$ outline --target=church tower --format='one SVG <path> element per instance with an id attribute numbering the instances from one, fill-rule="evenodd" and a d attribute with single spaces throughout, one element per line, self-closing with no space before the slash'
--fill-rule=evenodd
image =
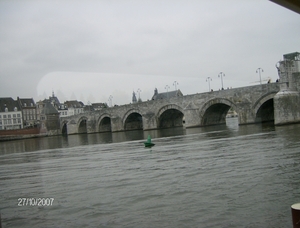
<path id="1" fill-rule="evenodd" d="M 137 101 L 137 99 L 134 91 L 133 90 L 132 103 L 136 103 Z"/>

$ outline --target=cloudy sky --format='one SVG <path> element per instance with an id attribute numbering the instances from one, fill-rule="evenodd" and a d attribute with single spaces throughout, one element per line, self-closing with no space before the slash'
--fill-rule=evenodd
<path id="1" fill-rule="evenodd" d="M 27 0 L 0 0 L 0 97 L 32 97 L 37 101 L 48 97 L 54 92 L 61 101 L 77 99 L 85 102 L 108 102 L 109 96 L 113 96 L 113 104 L 123 104 L 131 102 L 133 91 L 141 90 L 140 96 L 143 101 L 151 98 L 156 87 L 161 92 L 175 90 L 174 83 L 185 94 L 207 92 L 209 87 L 207 77 L 211 78 L 210 87 L 215 90 L 221 89 L 221 80 L 218 76 L 220 72 L 224 72 L 224 87 L 239 87 L 259 84 L 259 74 L 255 72 L 259 67 L 263 69 L 262 80 L 270 78 L 275 81 L 278 77 L 275 65 L 281 58 L 283 54 L 300 51 L 300 15 L 267 0 L 138 0 L 107 0 L 67 1 L 45 0 L 41 1 Z"/>

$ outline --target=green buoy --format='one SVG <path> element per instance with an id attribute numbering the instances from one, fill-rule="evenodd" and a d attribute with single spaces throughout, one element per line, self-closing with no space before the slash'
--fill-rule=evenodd
<path id="1" fill-rule="evenodd" d="M 144 142 L 145 146 L 146 147 L 150 147 L 150 148 L 154 146 L 155 144 L 154 145 L 151 141 L 151 137 L 149 134 L 146 142 Z"/>

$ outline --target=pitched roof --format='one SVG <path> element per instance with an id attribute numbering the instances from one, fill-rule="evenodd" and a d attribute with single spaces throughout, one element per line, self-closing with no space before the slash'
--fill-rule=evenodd
<path id="1" fill-rule="evenodd" d="M 83 110 L 86 112 L 95 111 L 94 107 L 91 105 L 87 105 L 83 107 Z"/>
<path id="2" fill-rule="evenodd" d="M 55 109 L 51 103 L 46 101 L 47 102 L 44 102 L 45 105 L 41 112 L 43 114 L 48 115 L 55 114 L 59 114 L 59 112 Z"/>
<path id="3" fill-rule="evenodd" d="M 10 97 L 5 97 L 7 98 L 0 98 L 0 112 L 5 112 L 5 108 L 7 108 L 9 112 L 14 111 L 15 107 L 17 108 L 17 111 L 21 111 L 20 105 L 19 105 L 17 101 L 16 101 Z"/>
<path id="4" fill-rule="evenodd" d="M 81 101 L 73 100 L 69 101 L 65 101 L 64 104 L 68 106 L 68 108 L 72 108 L 70 107 L 77 108 L 82 108 L 84 105 Z"/>
<path id="5" fill-rule="evenodd" d="M 19 98 L 18 96 L 18 99 L 20 106 L 24 108 L 25 107 L 34 107 L 36 106 L 34 101 L 33 98 Z"/>
<path id="6" fill-rule="evenodd" d="M 106 108 L 107 106 L 107 104 L 105 103 L 93 103 L 91 104 L 94 109 Z"/>
<path id="7" fill-rule="evenodd" d="M 152 100 L 165 99 L 175 97 L 183 96 L 183 95 L 180 90 L 176 90 L 174 91 L 166 92 L 154 94 L 152 98 Z"/>

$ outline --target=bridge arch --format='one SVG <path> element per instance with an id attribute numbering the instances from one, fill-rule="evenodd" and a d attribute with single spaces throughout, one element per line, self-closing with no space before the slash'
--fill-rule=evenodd
<path id="1" fill-rule="evenodd" d="M 87 133 L 87 122 L 88 118 L 84 116 L 83 116 L 81 117 L 80 117 L 77 123 L 78 134 L 85 133 Z"/>
<path id="2" fill-rule="evenodd" d="M 67 135 L 68 134 L 68 130 L 67 126 L 68 122 L 67 120 L 63 120 L 65 121 L 61 122 L 61 131 L 62 135 Z"/>
<path id="3" fill-rule="evenodd" d="M 123 118 L 123 122 L 122 120 L 124 130 L 143 130 L 143 119 L 141 113 L 138 109 L 130 109 L 130 110 L 126 112 Z"/>
<path id="4" fill-rule="evenodd" d="M 214 125 L 222 124 L 226 124 L 226 116 L 230 108 L 232 108 L 236 111 L 238 112 L 237 106 L 231 101 L 229 99 L 223 98 L 214 98 L 205 103 L 203 107 L 201 108 L 200 113 L 200 122 L 201 126 Z"/>
<path id="5" fill-rule="evenodd" d="M 111 129 L 111 115 L 106 113 L 102 114 L 98 119 L 97 124 L 98 129 L 96 130 L 99 132 L 109 132 L 113 131 Z"/>
<path id="6" fill-rule="evenodd" d="M 254 104 L 253 107 L 253 114 L 255 118 L 255 121 L 256 123 L 261 122 L 267 122 L 274 121 L 274 96 L 275 96 L 277 92 L 275 91 L 268 93 L 259 98 Z"/>
<path id="7" fill-rule="evenodd" d="M 178 127 L 182 127 L 183 125 L 184 110 L 179 106 L 174 104 L 168 104 L 159 109 L 156 116 L 157 116 L 157 124 L 158 128 L 165 128 Z"/>

